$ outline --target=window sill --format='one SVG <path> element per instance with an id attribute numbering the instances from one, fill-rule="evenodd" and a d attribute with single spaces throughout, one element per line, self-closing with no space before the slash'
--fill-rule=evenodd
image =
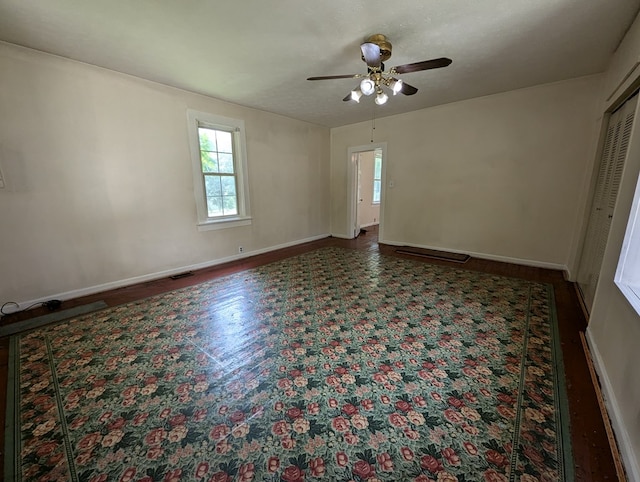
<path id="1" fill-rule="evenodd" d="M 223 229 L 244 226 L 250 225 L 252 222 L 252 217 L 238 217 L 234 216 L 228 218 L 204 221 L 197 223 L 198 231 L 206 231 Z"/>
<path id="2" fill-rule="evenodd" d="M 616 280 L 616 284 L 622 293 L 638 314 L 640 315 L 640 286 L 628 284 Z"/>

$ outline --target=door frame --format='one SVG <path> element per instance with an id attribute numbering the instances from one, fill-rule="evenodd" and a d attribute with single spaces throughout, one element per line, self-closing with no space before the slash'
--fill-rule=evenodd
<path id="1" fill-rule="evenodd" d="M 347 227 L 346 232 L 349 239 L 355 238 L 359 233 L 359 228 L 357 227 L 358 191 L 359 173 L 359 153 L 373 151 L 377 149 L 382 149 L 381 182 L 380 205 L 379 230 L 378 237 L 380 241 L 384 239 L 383 234 L 384 209 L 386 194 L 386 176 L 387 154 L 387 142 L 373 143 L 365 145 L 349 147 L 347 158 Z"/>

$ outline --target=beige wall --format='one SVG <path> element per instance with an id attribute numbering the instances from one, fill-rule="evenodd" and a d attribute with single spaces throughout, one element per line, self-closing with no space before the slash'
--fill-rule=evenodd
<path id="1" fill-rule="evenodd" d="M 596 121 L 602 76 L 591 76 L 578 79 L 469 100 L 376 120 L 376 142 L 387 142 L 385 203 L 384 208 L 384 242 L 461 251 L 491 258 L 559 268 L 569 267 L 576 227 L 581 217 L 585 171 L 591 166 L 598 125 Z M 333 129 L 331 154 L 332 170 L 332 233 L 345 236 L 347 206 L 347 149 L 351 146 L 364 145 L 370 140 L 371 124 L 367 122 Z"/>
<path id="2" fill-rule="evenodd" d="M 593 304 L 587 335 L 609 411 L 625 463 L 625 467 L 630 481 L 640 482 L 640 317 L 626 300 L 613 281 L 629 216 L 630 209 L 640 170 L 640 116 L 636 109 L 636 117 L 607 245 Z M 614 57 L 606 76 L 606 84 L 601 100 L 602 112 L 614 102 L 624 98 L 631 85 L 640 83 L 640 73 L 637 69 L 628 75 L 640 58 L 640 20 L 636 20 Z"/>
<path id="3" fill-rule="evenodd" d="M 7 185 L 0 193 L 0 301 L 26 301 L 87 291 L 91 287 L 106 287 L 185 268 L 237 257 L 239 244 L 249 253 L 329 234 L 329 129 L 260 111 L 249 109 L 75 62 L 0 43 L 0 164 Z M 188 140 L 186 110 L 190 108 L 245 120 L 253 225 L 205 232 L 198 232 Z"/>

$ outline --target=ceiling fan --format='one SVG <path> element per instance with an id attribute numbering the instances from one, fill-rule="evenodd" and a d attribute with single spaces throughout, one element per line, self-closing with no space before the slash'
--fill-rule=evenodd
<path id="1" fill-rule="evenodd" d="M 326 76 L 310 77 L 306 80 L 324 80 L 350 78 L 362 79 L 359 85 L 346 96 L 343 101 L 353 100 L 358 102 L 362 96 L 376 94 L 375 101 L 379 106 L 387 102 L 388 96 L 383 89 L 383 87 L 390 89 L 393 94 L 401 93 L 405 95 L 414 95 L 419 89 L 395 77 L 395 75 L 445 67 L 451 64 L 452 60 L 444 57 L 396 66 L 386 71 L 383 62 L 391 57 L 392 45 L 384 35 L 376 34 L 367 38 L 365 42 L 361 44 L 362 60 L 367 63 L 367 74 L 353 74 Z"/>

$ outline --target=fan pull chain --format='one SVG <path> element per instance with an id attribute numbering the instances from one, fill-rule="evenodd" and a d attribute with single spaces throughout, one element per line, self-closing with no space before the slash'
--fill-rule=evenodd
<path id="1" fill-rule="evenodd" d="M 375 122 L 375 104 L 373 107 L 372 123 L 371 138 L 370 142 L 373 143 L 374 141 Z"/>

